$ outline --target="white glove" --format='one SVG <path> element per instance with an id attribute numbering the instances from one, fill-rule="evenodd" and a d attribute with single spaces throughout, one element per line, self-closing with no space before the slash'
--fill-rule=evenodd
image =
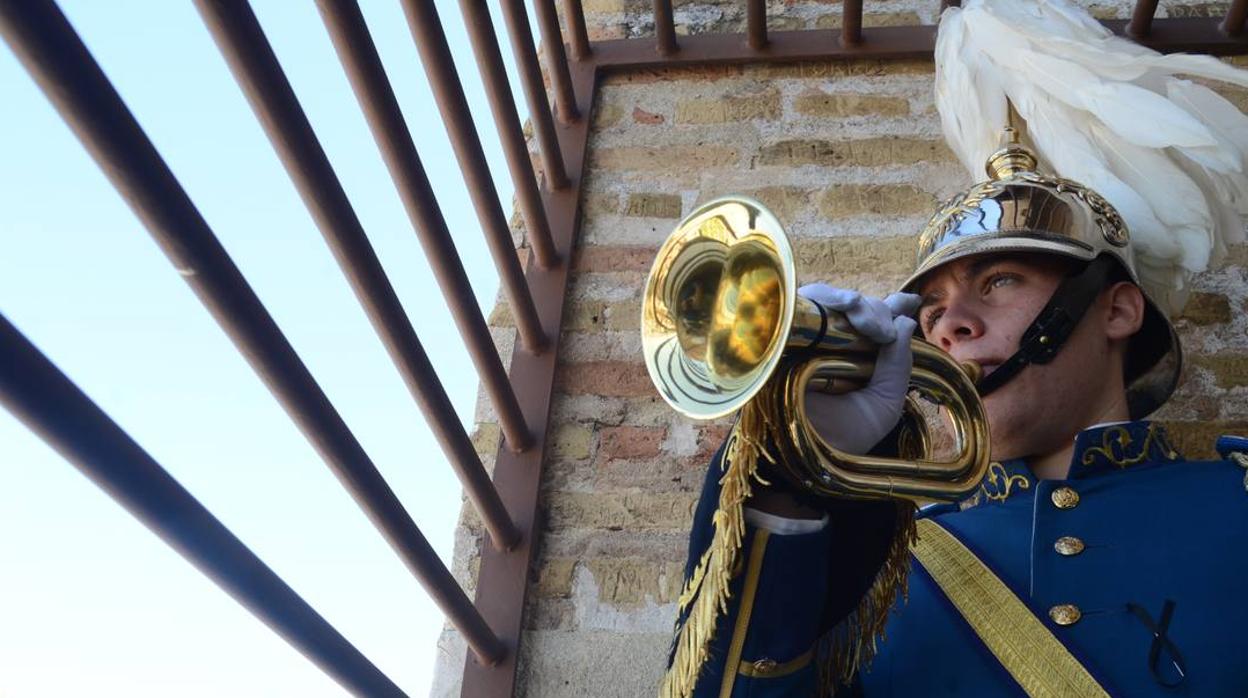
<path id="1" fill-rule="evenodd" d="M 856 455 L 866 454 L 894 428 L 901 416 L 912 370 L 912 356 L 910 341 L 918 323 L 910 317 L 918 310 L 921 298 L 915 294 L 895 293 L 882 300 L 863 296 L 855 291 L 835 288 L 824 284 L 810 284 L 799 289 L 798 294 L 845 315 L 854 329 L 869 339 L 882 345 L 869 383 L 861 389 L 837 395 L 810 390 L 806 395 L 808 417 L 822 438 L 839 450 Z"/>

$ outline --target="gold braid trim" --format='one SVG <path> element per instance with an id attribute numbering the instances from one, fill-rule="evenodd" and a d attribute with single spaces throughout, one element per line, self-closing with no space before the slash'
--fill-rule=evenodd
<path id="1" fill-rule="evenodd" d="M 889 614 L 899 594 L 906 595 L 910 563 L 910 548 L 917 537 L 914 504 L 908 501 L 895 500 L 897 515 L 894 536 L 883 563 L 872 584 L 855 609 L 819 642 L 817 669 L 821 696 L 833 696 L 839 685 L 849 685 L 858 670 L 871 662 L 877 653 L 877 641 L 883 638 L 884 630 Z"/>
<path id="2" fill-rule="evenodd" d="M 686 698 L 692 694 L 699 675 L 707 660 L 719 617 L 727 613 L 731 579 L 741 550 L 745 529 L 744 504 L 752 494 L 751 480 L 768 485 L 757 473 L 758 456 L 773 460 L 763 446 L 770 424 L 752 400 L 739 412 L 739 420 L 730 436 L 721 467 L 725 467 L 717 509 L 712 520 L 714 530 L 711 543 L 692 574 L 679 600 L 680 608 L 690 605 L 690 610 L 677 635 L 672 663 L 658 692 L 662 698 Z"/>

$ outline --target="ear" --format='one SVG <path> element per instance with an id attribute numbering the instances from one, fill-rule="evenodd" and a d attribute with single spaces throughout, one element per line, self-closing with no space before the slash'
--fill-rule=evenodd
<path id="1" fill-rule="evenodd" d="M 1126 339 L 1138 332 L 1142 325 L 1145 311 L 1145 302 L 1143 294 L 1139 287 L 1132 282 L 1122 281 L 1111 285 L 1104 293 L 1107 298 L 1105 325 L 1106 336 L 1112 340 Z"/>

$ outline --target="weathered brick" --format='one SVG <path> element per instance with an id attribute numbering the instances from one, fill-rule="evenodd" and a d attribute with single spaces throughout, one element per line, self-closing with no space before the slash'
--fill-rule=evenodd
<path id="1" fill-rule="evenodd" d="M 898 276 L 908 274 L 914 268 L 916 239 L 913 235 L 892 237 L 841 237 L 797 240 L 794 246 L 798 269 L 822 270 L 826 273 L 855 273 L 866 269 L 879 276 L 891 275 Z"/>
<path id="2" fill-rule="evenodd" d="M 620 331 L 637 330 L 639 326 L 640 302 L 631 300 L 614 302 L 590 301 L 575 303 L 565 310 L 563 327 L 563 331 L 572 332 L 599 331 L 605 329 Z"/>
<path id="3" fill-rule="evenodd" d="M 598 588 L 600 600 L 619 605 L 639 604 L 648 600 L 658 603 L 670 603 L 678 598 L 681 590 L 683 569 L 678 562 L 661 562 L 634 557 L 620 558 L 593 558 L 585 562 Z"/>
<path id="4" fill-rule="evenodd" d="M 698 462 L 707 462 L 715 453 L 720 446 L 728 437 L 733 426 L 730 422 L 721 424 L 706 424 L 698 427 L 697 451 L 694 457 Z"/>
<path id="5" fill-rule="evenodd" d="M 560 597 L 565 598 L 570 596 L 574 571 L 577 560 L 570 558 L 552 558 L 542 562 L 535 590 L 538 595 L 544 597 Z"/>
<path id="6" fill-rule="evenodd" d="M 610 361 L 602 361 L 562 364 L 557 372 L 557 387 L 560 392 L 571 394 L 592 394 L 611 397 L 634 397 L 652 395 L 654 391 L 647 372 L 639 357 L 638 362 Z"/>
<path id="7" fill-rule="evenodd" d="M 904 116 L 910 113 L 909 101 L 902 97 L 848 93 L 831 94 L 820 91 L 812 91 L 798 96 L 794 103 L 794 109 L 801 114 L 820 117 L 843 117 L 869 115 L 890 116 Z"/>
<path id="8" fill-rule="evenodd" d="M 1214 374 L 1220 388 L 1228 388 L 1248 386 L 1248 354 L 1236 353 L 1220 353 L 1212 356 L 1196 356 L 1193 360 L 1195 364 L 1209 370 Z"/>
<path id="9" fill-rule="evenodd" d="M 774 213 L 783 224 L 794 220 L 801 211 L 808 208 L 813 198 L 813 190 L 804 187 L 782 186 L 774 186 L 744 191 L 745 195 L 756 199 Z"/>
<path id="10" fill-rule="evenodd" d="M 921 75 L 934 73 L 934 62 L 930 59 L 872 60 L 849 59 L 837 61 L 817 61 L 789 64 L 773 64 L 760 67 L 758 71 L 764 76 L 774 78 L 803 78 L 808 79 L 858 77 L 878 77 L 894 75 Z"/>
<path id="11" fill-rule="evenodd" d="M 680 100 L 677 104 L 675 118 L 677 124 L 711 124 L 759 120 L 777 120 L 781 114 L 780 96 L 777 90 L 772 89 L 762 93 L 752 94 L 737 94 L 714 97 L 697 97 Z"/>
<path id="12" fill-rule="evenodd" d="M 663 114 L 651 112 L 644 110 L 639 107 L 635 106 L 632 113 L 633 122 L 649 125 L 655 125 L 664 123 L 667 120 Z"/>
<path id="13" fill-rule="evenodd" d="M 666 427 L 617 426 L 600 429 L 600 444 L 598 458 L 615 459 L 646 459 L 658 456 L 667 433 Z"/>
<path id="14" fill-rule="evenodd" d="M 566 460 L 582 460 L 589 457 L 593 441 L 593 432 L 589 428 L 578 423 L 559 425 L 554 434 L 550 438 L 550 452 L 554 457 Z"/>
<path id="15" fill-rule="evenodd" d="M 694 146 L 643 147 L 631 146 L 595 149 L 591 154 L 592 167 L 612 169 L 623 171 L 651 171 L 674 170 L 682 172 L 695 171 L 736 164 L 741 158 L 736 148 L 712 145 Z"/>
<path id="16" fill-rule="evenodd" d="M 581 528 L 638 531 L 673 530 L 687 531 L 696 501 L 696 493 L 604 492 L 551 492 L 548 498 L 548 526 L 555 531 Z"/>
<path id="17" fill-rule="evenodd" d="M 1191 293 L 1187 304 L 1179 317 L 1199 326 L 1203 326 L 1228 323 L 1232 318 L 1231 306 L 1228 298 L 1222 294 L 1199 292 Z"/>
<path id="18" fill-rule="evenodd" d="M 1172 18 L 1215 18 L 1220 19 L 1226 16 L 1229 6 L 1229 2 L 1208 2 L 1204 3 L 1172 4 L 1167 7 L 1167 15 Z"/>
<path id="19" fill-rule="evenodd" d="M 916 12 L 910 11 L 891 13 L 864 13 L 862 17 L 862 27 L 897 26 L 911 26 L 924 24 Z M 820 16 L 816 19 L 816 28 L 823 29 L 841 28 L 842 13 L 838 11 Z"/>
<path id="20" fill-rule="evenodd" d="M 848 184 L 831 186 L 819 196 L 819 210 L 824 217 L 831 220 L 868 214 L 909 215 L 934 213 L 937 206 L 935 196 L 912 185 L 877 185 Z"/>
<path id="21" fill-rule="evenodd" d="M 1175 448 L 1187 458 L 1193 460 L 1216 458 L 1215 442 L 1218 436 L 1229 434 L 1234 435 L 1248 435 L 1248 420 L 1233 420 L 1231 421 L 1209 421 L 1189 422 L 1167 421 L 1163 422 Z"/>
<path id="22" fill-rule="evenodd" d="M 615 192 L 588 192 L 584 197 L 581 209 L 582 215 L 586 217 L 619 213 L 621 209 L 620 202 L 620 195 Z"/>
<path id="23" fill-rule="evenodd" d="M 910 165 L 922 162 L 950 161 L 954 157 L 943 141 L 889 136 L 847 141 L 833 141 L 814 139 L 798 139 L 781 141 L 763 147 L 756 158 L 759 165 L 787 165 L 791 166 L 811 164 L 833 167 L 840 166 L 861 166 Z"/>
<path id="24" fill-rule="evenodd" d="M 682 201 L 679 195 L 656 193 L 630 193 L 625 210 L 625 215 L 632 217 L 660 218 L 679 219 L 682 209 Z"/>
<path id="25" fill-rule="evenodd" d="M 606 85 L 623 84 L 646 84 L 658 82 L 685 81 L 683 80 L 705 83 L 741 77 L 746 69 L 740 64 L 707 64 L 691 66 L 654 68 L 624 71 L 609 75 L 606 80 Z"/>
<path id="26" fill-rule="evenodd" d="M 511 313 L 509 304 L 502 302 L 496 303 L 487 320 L 487 324 L 492 327 L 510 327 L 514 326 L 514 318 Z"/>
<path id="27" fill-rule="evenodd" d="M 493 458 L 499 447 L 501 432 L 498 423 L 484 422 L 477 425 L 470 438 L 476 452 L 483 457 Z"/>
<path id="28" fill-rule="evenodd" d="M 580 272 L 648 272 L 652 266 L 658 248 L 647 246 L 642 247 L 628 246 L 592 246 L 581 249 L 577 254 L 573 269 Z"/>
<path id="29" fill-rule="evenodd" d="M 623 108 L 615 104 L 600 102 L 594 110 L 591 124 L 593 129 L 606 129 L 619 123 L 623 116 L 624 112 Z"/>

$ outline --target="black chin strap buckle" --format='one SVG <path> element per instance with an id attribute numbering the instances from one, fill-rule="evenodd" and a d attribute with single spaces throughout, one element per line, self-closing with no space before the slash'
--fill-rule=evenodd
<path id="1" fill-rule="evenodd" d="M 1089 262 L 1084 269 L 1062 281 L 1049 301 L 1024 333 L 1017 351 L 990 374 L 981 379 L 976 386 L 981 397 L 986 396 L 1008 382 L 1029 364 L 1047 364 L 1053 360 L 1064 343 L 1073 332 L 1090 306 L 1104 286 L 1110 270 L 1117 262 L 1108 256 L 1102 255 Z"/>

